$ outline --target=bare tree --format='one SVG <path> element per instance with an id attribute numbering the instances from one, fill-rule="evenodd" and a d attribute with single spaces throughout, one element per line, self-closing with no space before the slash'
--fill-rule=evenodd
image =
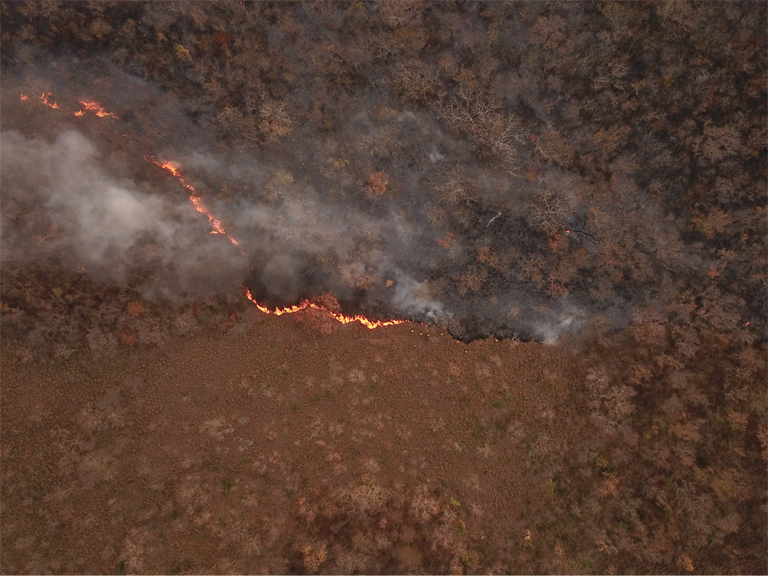
<path id="1" fill-rule="evenodd" d="M 519 176 L 520 164 L 518 149 L 530 140 L 530 132 L 523 126 L 519 117 L 506 111 L 499 101 L 475 90 L 460 88 L 456 97 L 441 107 L 440 114 L 450 127 L 470 138 L 481 153 L 493 157 L 506 172 Z"/>

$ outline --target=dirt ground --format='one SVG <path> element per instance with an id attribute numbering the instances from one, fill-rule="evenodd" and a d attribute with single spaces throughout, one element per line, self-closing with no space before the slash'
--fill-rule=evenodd
<path id="1" fill-rule="evenodd" d="M 567 391 L 576 374 L 575 360 L 557 346 L 492 340 L 463 344 L 443 330 L 412 323 L 369 331 L 358 324 L 337 327 L 331 335 L 322 335 L 288 317 L 258 316 L 247 334 L 202 335 L 149 350 L 135 349 L 98 362 L 89 360 L 21 368 L 2 358 L 2 571 L 41 573 L 115 573 L 384 572 L 524 570 L 534 519 L 550 504 L 555 481 L 545 461 L 567 447 L 569 430 L 557 424 L 580 410 Z"/>

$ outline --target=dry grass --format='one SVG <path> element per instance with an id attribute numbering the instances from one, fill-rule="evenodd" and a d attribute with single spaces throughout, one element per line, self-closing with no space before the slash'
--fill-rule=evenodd
<path id="1" fill-rule="evenodd" d="M 539 482 L 518 466 L 508 467 L 515 447 L 502 430 L 491 435 L 469 415 L 487 412 L 486 421 L 492 422 L 497 381 L 512 390 L 526 382 L 505 368 L 547 350 L 530 344 L 515 349 L 493 342 L 459 345 L 448 336 L 420 336 L 404 325 L 374 332 L 348 325 L 319 340 L 293 319 L 262 317 L 267 323 L 255 326 L 252 338 L 233 341 L 203 335 L 154 350 L 135 348 L 102 362 L 74 365 L 71 375 L 33 367 L 19 371 L 3 353 L 2 423 L 3 569 L 7 571 L 47 570 L 110 572 L 123 570 L 139 572 L 204 571 L 215 565 L 223 572 L 284 571 L 291 556 L 307 571 L 367 570 L 390 563 L 398 571 L 428 568 L 441 571 L 476 565 L 472 551 L 484 530 L 479 523 L 507 522 L 492 512 L 503 495 L 511 473 L 531 495 L 540 492 Z M 64 518 L 69 534 L 33 562 L 29 551 L 51 535 Z M 47 518 L 44 523 L 24 504 L 30 491 L 46 494 Z M 56 464 L 50 471 L 34 474 L 43 459 Z M 491 474 L 467 484 L 481 465 Z M 467 379 L 478 379 L 474 396 L 468 396 Z M 184 545 L 169 547 L 171 534 L 183 538 Z M 34 404 L 34 418 L 17 408 Z M 341 530 L 335 545 L 328 544 L 332 530 Z M 492 350 L 498 361 L 479 360 Z M 301 548 L 285 548 L 296 537 Z M 440 491 L 434 479 L 437 473 L 443 478 Z M 279 348 L 266 345 L 269 341 L 282 342 Z M 455 495 L 462 507 L 450 505 Z"/>

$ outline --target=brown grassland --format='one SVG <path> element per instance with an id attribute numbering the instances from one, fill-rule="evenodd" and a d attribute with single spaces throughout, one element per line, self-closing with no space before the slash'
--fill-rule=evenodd
<path id="1" fill-rule="evenodd" d="M 591 562 L 553 522 L 567 495 L 580 481 L 564 472 L 559 462 L 573 446 L 584 409 L 569 391 L 580 378 L 576 357 L 556 347 L 489 340 L 463 345 L 436 328 L 409 324 L 372 331 L 359 326 L 342 327 L 329 336 L 313 332 L 290 318 L 262 317 L 242 336 L 211 334 L 168 344 L 157 350 L 131 350 L 107 361 L 15 370 L 3 362 L 3 561 L 6 572 L 250 573 L 255 572 L 389 572 L 479 570 L 520 570 L 539 557 L 567 572 L 588 569 Z M 602 475 L 594 456 L 584 453 L 584 475 Z"/>

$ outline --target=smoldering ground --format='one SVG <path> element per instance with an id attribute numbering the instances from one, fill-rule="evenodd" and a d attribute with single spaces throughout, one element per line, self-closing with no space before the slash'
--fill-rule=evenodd
<path id="1" fill-rule="evenodd" d="M 53 65 L 23 68 L 3 74 L 2 144 L 3 260 L 27 261 L 53 256 L 65 266 L 82 267 L 99 280 L 121 282 L 136 268 L 155 270 L 144 289 L 148 296 L 179 299 L 184 294 L 233 290 L 244 284 L 264 305 L 281 307 L 328 291 L 336 296 L 347 314 L 363 313 L 374 318 L 401 318 L 447 325 L 454 335 L 465 340 L 492 335 L 554 342 L 562 333 L 580 330 L 591 313 L 608 310 L 625 319 L 633 296 L 592 297 L 588 283 L 574 280 L 567 290 L 547 279 L 546 261 L 553 235 L 568 227 L 584 230 L 586 206 L 578 199 L 579 177 L 538 161 L 526 138 L 510 139 L 502 157 L 492 150 L 478 159 L 478 146 L 450 127 L 453 113 L 460 121 L 460 104 L 430 113 L 405 109 L 382 90 L 359 99 L 356 110 L 329 110 L 337 129 L 323 134 L 308 126 L 292 125 L 288 135 L 261 147 L 249 147 L 216 128 L 216 111 L 176 99 L 151 84 L 102 64 L 99 69 L 63 59 Z M 160 162 L 171 161 L 239 246 L 211 233 L 210 223 L 189 203 L 190 190 L 169 172 L 146 160 L 148 154 Z M 119 118 L 73 115 L 82 101 L 96 100 Z M 573 248 L 592 254 L 598 249 L 594 234 L 583 232 L 568 239 Z M 49 94 L 57 109 L 42 104 L 39 94 Z"/>

